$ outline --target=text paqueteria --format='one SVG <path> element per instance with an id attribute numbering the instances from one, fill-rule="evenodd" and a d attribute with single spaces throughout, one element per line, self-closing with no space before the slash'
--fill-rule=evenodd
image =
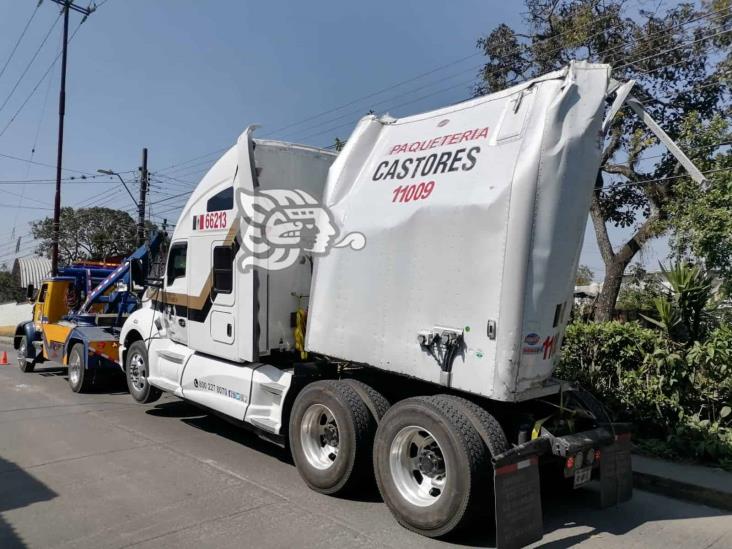
<path id="1" fill-rule="evenodd" d="M 450 151 L 438 152 L 422 156 L 401 158 L 383 161 L 378 164 L 372 176 L 372 181 L 382 181 L 410 179 L 449 172 L 468 171 L 474 167 L 477 160 L 477 155 L 481 150 L 480 146 L 474 146 L 469 148 L 465 147 Z M 389 151 L 389 155 L 427 151 L 434 148 L 458 144 L 487 138 L 489 131 L 488 126 L 455 133 L 415 142 L 396 144 Z"/>

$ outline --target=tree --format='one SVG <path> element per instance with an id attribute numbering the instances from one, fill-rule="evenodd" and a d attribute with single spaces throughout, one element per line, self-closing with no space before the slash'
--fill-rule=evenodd
<path id="1" fill-rule="evenodd" d="M 690 3 L 629 14 L 624 0 L 525 0 L 527 8 L 526 19 L 529 34 L 520 33 L 503 24 L 476 43 L 487 58 L 474 91 L 478 95 L 492 92 L 564 66 L 573 58 L 612 64 L 614 78 L 623 81 L 634 79 L 636 83 L 633 93 L 673 139 L 679 138 L 687 117 L 693 112 L 703 124 L 729 107 L 728 83 L 732 65 L 729 29 L 731 0 L 706 0 L 700 9 Z M 623 108 L 614 119 L 606 139 L 601 168 L 597 175 L 590 215 L 605 268 L 603 289 L 596 303 L 595 316 L 596 320 L 609 320 L 612 316 L 625 269 L 649 240 L 662 234 L 668 229 L 670 206 L 675 199 L 674 187 L 684 181 L 683 171 L 671 155 L 657 147 L 658 141 L 633 114 Z M 608 233 L 608 225 L 631 229 L 631 236 L 614 249 Z"/>
<path id="2" fill-rule="evenodd" d="M 97 207 L 76 209 L 67 207 L 61 209 L 59 245 L 59 255 L 60 263 L 67 264 L 84 259 L 103 260 L 119 256 L 126 256 L 136 249 L 136 222 L 126 211 Z M 36 250 L 38 254 L 50 256 L 51 251 L 53 220 L 49 217 L 31 224 L 34 238 L 41 241 Z"/>
<path id="3" fill-rule="evenodd" d="M 699 152 L 694 156 L 695 163 L 708 174 L 708 184 L 702 187 L 683 181 L 673 190 L 678 198 L 671 205 L 669 219 L 671 234 L 670 244 L 677 261 L 700 260 L 707 270 L 714 271 L 723 281 L 728 291 L 732 289 L 732 150 L 717 151 L 716 143 L 732 143 L 732 133 L 729 121 L 729 113 L 718 115 L 705 125 L 693 112 L 685 122 L 682 138 L 685 144 Z"/>
<path id="4" fill-rule="evenodd" d="M 7 267 L 4 263 L 0 269 L 0 303 L 3 303 L 13 301 L 22 301 L 25 297 L 25 292 L 19 286 L 17 281 L 7 269 Z"/>
<path id="5" fill-rule="evenodd" d="M 594 273 L 589 266 L 585 265 L 581 265 L 578 267 L 575 284 L 581 286 L 588 285 L 592 283 L 594 278 Z"/>

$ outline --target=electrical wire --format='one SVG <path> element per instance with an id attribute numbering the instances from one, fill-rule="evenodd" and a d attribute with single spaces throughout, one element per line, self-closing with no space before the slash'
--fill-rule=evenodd
<path id="1" fill-rule="evenodd" d="M 36 5 L 32 13 L 24 27 L 20 35 L 14 45 L 5 63 L 0 71 L 0 78 L 1 78 L 11 61 L 16 51 L 25 35 L 39 8 L 41 4 L 40 0 Z"/>
<path id="2" fill-rule="evenodd" d="M 13 123 L 34 95 L 42 83 L 57 63 L 63 52 L 59 52 L 47 69 L 23 102 L 18 108 L 0 132 L 0 138 L 4 135 L 7 130 Z M 68 44 L 71 43 L 83 23 L 84 19 L 82 19 L 70 36 L 68 40 Z"/>
<path id="3" fill-rule="evenodd" d="M 3 110 L 10 100 L 18 87 L 29 70 L 51 34 L 53 30 L 60 20 L 61 14 L 59 14 L 52 24 L 47 33 L 44 37 L 40 45 L 35 52 L 9 93 L 4 101 L 0 106 L 0 113 Z"/>
<path id="4" fill-rule="evenodd" d="M 468 59 L 483 55 L 483 52 L 476 52 L 451 62 L 441 65 L 428 71 L 357 98 L 341 105 L 278 128 L 264 134 L 265 137 L 315 119 L 355 104 L 365 99 L 371 98 L 396 88 L 404 84 L 409 83 L 439 71 L 453 66 Z M 157 171 L 159 174 L 175 167 L 179 167 L 191 162 L 228 150 L 229 145 L 184 161 L 178 162 Z M 560 33 L 536 40 L 533 44 L 535 45 L 546 41 L 554 39 L 568 33 L 578 31 L 576 27 Z M 600 17 L 585 25 L 579 28 L 588 28 L 599 21 L 616 16 L 616 14 L 609 14 Z M 479 66 L 468 69 L 472 71 L 485 65 L 482 62 Z M 591 36 L 598 36 L 609 29 L 602 29 L 604 30 Z M 608 28 L 614 28 L 619 25 L 615 25 Z"/>

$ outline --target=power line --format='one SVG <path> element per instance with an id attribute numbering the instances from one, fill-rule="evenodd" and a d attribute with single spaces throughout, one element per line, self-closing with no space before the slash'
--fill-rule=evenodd
<path id="1" fill-rule="evenodd" d="M 263 135 L 269 136 L 275 133 L 318 118 L 324 115 L 332 113 L 357 103 L 365 99 L 373 97 L 402 85 L 416 80 L 457 64 L 471 58 L 482 55 L 482 52 L 476 52 L 451 62 L 441 65 L 430 70 L 355 99 L 339 106 L 308 117 L 293 123 L 275 129 Z M 227 146 L 166 167 L 158 170 L 158 175 L 162 172 L 194 161 L 203 158 L 228 150 L 229 146 Z M 558 37 L 571 32 L 576 32 L 578 28 L 573 28 L 560 33 L 537 40 L 533 44 L 538 44 Z M 608 14 L 596 19 L 580 28 L 588 28 L 599 21 L 613 17 L 617 14 Z M 476 67 L 470 67 L 470 71 L 480 68 L 483 64 Z M 599 33 L 592 36 L 600 35 L 609 29 L 605 29 Z M 613 28 L 618 25 L 615 25 L 608 28 Z M 557 51 L 562 48 L 558 48 L 554 51 Z"/>
<path id="2" fill-rule="evenodd" d="M 13 47 L 5 63 L 0 71 L 0 78 L 1 78 L 11 61 L 18 47 L 25 35 L 41 4 L 43 0 L 40 0 L 36 5 L 30 17 L 24 27 L 21 33 Z"/>
<path id="3" fill-rule="evenodd" d="M 675 25 L 671 28 L 649 34 L 646 38 L 650 38 L 671 30 L 677 28 L 708 18 L 716 19 L 725 15 L 718 13 L 724 11 L 728 12 L 730 8 L 726 8 L 698 16 Z M 384 109 L 395 109 L 418 102 L 427 98 L 470 84 L 472 80 L 447 87 L 405 102 L 395 105 L 389 105 Z M 332 132 L 341 128 L 349 125 L 360 119 L 363 114 L 359 114 L 357 118 L 348 121 L 333 127 L 330 127 L 322 131 L 298 137 L 299 140 L 306 140 L 327 133 Z M 602 52 L 603 58 L 628 46 L 627 44 L 623 44 L 614 47 Z M 563 47 L 559 47 L 547 53 L 555 53 L 563 49 Z M 498 68 L 497 67 L 487 75 L 496 75 Z M 609 29 L 605 29 L 592 36 L 601 35 Z M 330 120 L 333 121 L 344 118 L 344 115 Z M 648 48 L 643 48 L 641 52 L 648 51 Z M 334 148 L 333 144 L 324 148 Z M 402 96 L 398 95 L 391 99 L 395 99 Z M 419 90 L 412 90 L 409 93 L 415 92 Z M 321 123 L 315 126 L 322 125 L 325 123 Z M 386 101 L 381 101 L 381 105 Z M 439 81 L 432 84 L 440 83 Z M 449 78 L 456 76 L 457 74 L 450 77 Z"/>
<path id="4" fill-rule="evenodd" d="M 702 41 L 732 32 L 732 28 L 727 30 L 721 31 L 714 34 L 705 36 L 692 41 L 683 43 L 676 46 L 645 57 L 633 60 L 617 67 L 615 67 L 615 71 L 640 62 L 664 55 L 683 47 L 692 45 Z"/>
<path id="5" fill-rule="evenodd" d="M 30 60 L 3 103 L 0 106 L 0 113 L 2 111 L 9 101 L 32 65 L 48 39 L 59 20 L 60 20 L 61 14 L 59 14 L 52 24 L 47 33 L 44 37 L 39 47 L 38 47 Z"/>
<path id="6" fill-rule="evenodd" d="M 718 13 L 724 11 L 729 11 L 729 8 L 724 8 L 716 11 L 697 16 L 677 24 L 669 28 L 647 35 L 646 39 L 650 38 L 680 27 L 708 18 L 716 19 L 727 15 Z M 414 103 L 432 96 L 473 83 L 475 81 L 471 79 L 470 81 L 462 82 L 456 85 L 451 86 L 395 106 L 391 105 L 385 108 L 387 109 L 398 108 L 405 105 Z M 626 48 L 629 44 L 623 43 L 602 52 L 602 56 L 606 58 L 610 55 Z M 302 140 L 338 129 L 351 123 L 351 121 L 334 127 L 315 134 L 311 134 L 296 138 Z M 422 90 L 426 87 L 424 86 L 390 98 L 393 100 Z M 321 126 L 329 122 L 333 122 L 348 116 L 347 114 L 316 124 L 313 128 Z M 446 80 L 462 74 L 462 72 L 460 72 L 434 82 L 428 86 L 438 84 Z M 548 55 L 559 52 L 565 48 L 562 45 L 546 53 Z M 501 67 L 496 67 L 491 71 L 487 72 L 484 76 L 488 76 L 497 74 Z M 610 29 L 608 28 L 591 35 L 587 40 L 605 33 Z M 384 100 L 371 105 L 373 107 L 387 102 L 390 100 Z M 284 136 L 297 136 L 297 134 L 288 133 Z M 357 119 L 363 116 L 363 111 L 360 111 Z M 532 45 L 542 42 L 540 40 L 533 43 Z M 642 51 L 649 51 L 645 47 Z M 482 64 L 475 69 L 485 65 Z"/>
<path id="7" fill-rule="evenodd" d="M 30 159 L 21 158 L 16 156 L 0 153 L 0 157 L 1 157 L 31 164 L 45 167 L 56 168 L 55 165 L 48 164 L 40 162 L 34 161 Z M 65 168 L 61 168 L 65 171 L 68 171 L 83 174 L 89 177 L 96 177 L 96 175 L 89 171 L 84 171 L 75 169 Z"/>
<path id="8" fill-rule="evenodd" d="M 668 181 L 691 177 L 687 174 L 680 174 L 682 175 L 671 176 L 646 180 L 636 181 L 629 181 L 609 184 L 611 185 L 598 190 L 606 191 L 617 188 L 639 186 L 643 186 L 654 183 L 664 182 Z M 732 172 L 732 168 L 718 168 L 700 172 L 704 175 L 727 172 Z"/>
<path id="9" fill-rule="evenodd" d="M 34 95 L 42 83 L 51 71 L 60 57 L 62 56 L 60 51 L 26 98 L 9 120 L 0 133 L 0 137 L 2 137 L 15 120 L 20 113 Z M 69 38 L 68 43 L 71 43 L 84 21 L 83 18 Z"/>

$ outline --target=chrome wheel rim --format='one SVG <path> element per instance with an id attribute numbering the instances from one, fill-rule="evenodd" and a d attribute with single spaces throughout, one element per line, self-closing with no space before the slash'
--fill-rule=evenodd
<path id="1" fill-rule="evenodd" d="M 448 475 L 443 453 L 435 437 L 427 430 L 418 426 L 408 426 L 400 430 L 394 438 L 390 446 L 389 463 L 393 482 L 402 497 L 414 506 L 425 507 L 432 505 L 438 501 L 444 491 Z"/>
<path id="2" fill-rule="evenodd" d="M 136 390 L 140 391 L 144 390 L 146 383 L 146 366 L 144 358 L 141 353 L 136 352 L 130 357 L 129 371 L 129 375 L 132 385 Z"/>
<path id="3" fill-rule="evenodd" d="M 17 357 L 19 366 L 22 367 L 26 364 L 27 352 L 27 344 L 26 339 L 27 338 L 23 337 L 19 345 Z"/>
<path id="4" fill-rule="evenodd" d="M 301 424 L 300 435 L 303 452 L 308 463 L 319 470 L 325 470 L 332 466 L 337 458 L 339 450 L 339 432 L 338 425 L 332 412 L 327 406 L 320 404 L 313 404 L 305 411 Z"/>
<path id="5" fill-rule="evenodd" d="M 68 364 L 69 380 L 73 386 L 77 386 L 81 377 L 81 360 L 77 353 L 72 353 Z"/>

